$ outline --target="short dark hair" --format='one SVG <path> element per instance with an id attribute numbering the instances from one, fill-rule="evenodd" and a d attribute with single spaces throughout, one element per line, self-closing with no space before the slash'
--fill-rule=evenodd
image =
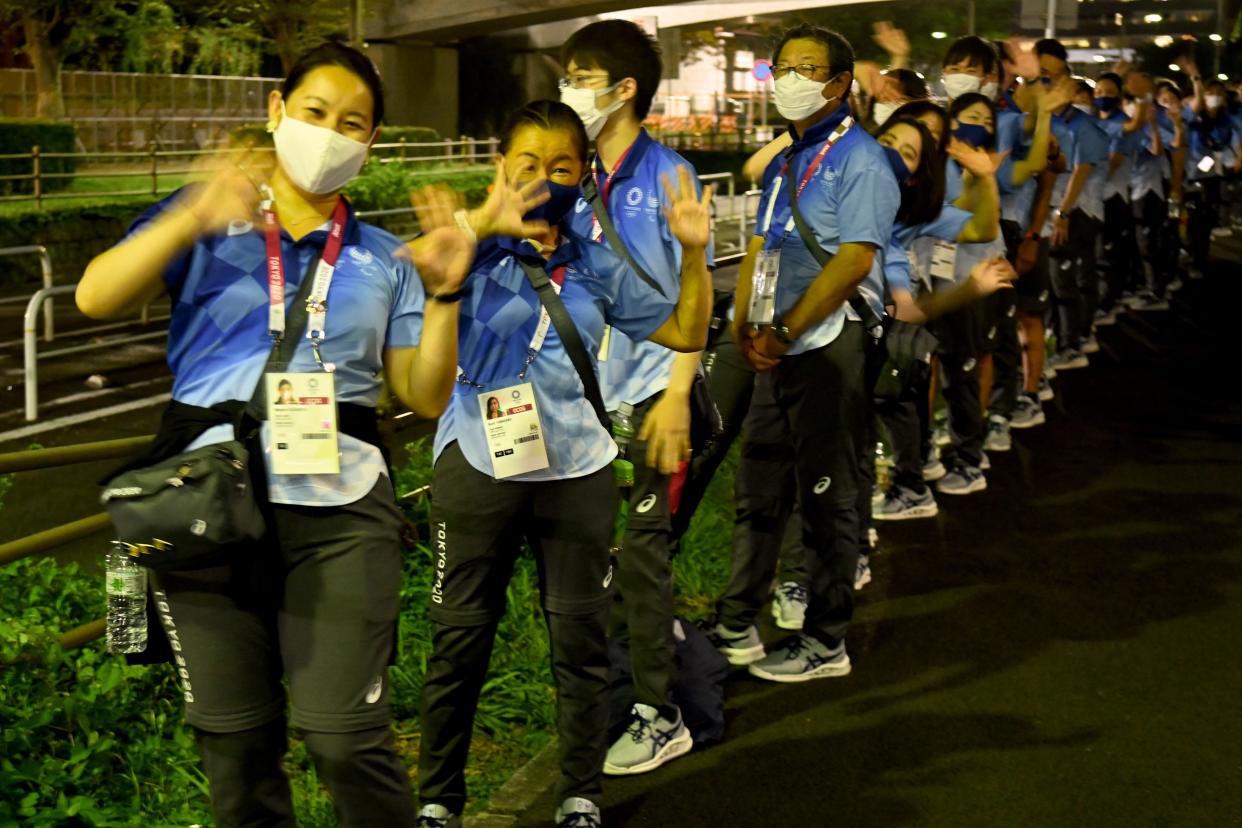
<path id="1" fill-rule="evenodd" d="M 940 118 L 944 126 L 937 150 L 942 156 L 945 152 L 949 138 L 949 118 L 944 108 L 935 102 L 928 100 L 917 100 L 908 102 L 897 109 L 889 119 L 893 121 L 898 121 L 902 119 L 912 119 L 916 120 L 920 117 L 929 113 L 933 113 Z"/>
<path id="2" fill-rule="evenodd" d="M 787 43 L 795 39 L 807 39 L 816 41 L 825 47 L 828 53 L 829 69 L 832 76 L 848 71 L 853 81 L 854 63 L 854 51 L 848 40 L 840 34 L 827 28 L 810 24 L 799 24 L 789 29 L 784 33 L 774 49 L 772 56 L 773 63 L 776 63 L 782 50 Z"/>
<path id="3" fill-rule="evenodd" d="M 1051 38 L 1043 38 L 1036 42 L 1034 49 L 1037 56 L 1050 56 L 1058 59 L 1068 64 L 1068 54 L 1064 45 L 1058 40 Z"/>
<path id="4" fill-rule="evenodd" d="M 978 104 L 985 104 L 991 113 L 993 122 L 993 134 L 995 134 L 996 126 L 997 107 L 995 101 L 985 95 L 977 93 L 968 93 L 958 97 L 951 104 L 948 111 L 949 120 L 956 119 L 965 109 Z"/>
<path id="5" fill-rule="evenodd" d="M 594 67 L 607 71 L 611 84 L 627 77 L 633 78 L 638 86 L 634 101 L 636 116 L 641 120 L 647 116 L 662 75 L 662 65 L 660 48 L 647 32 L 633 22 L 624 20 L 604 20 L 587 25 L 573 34 L 561 49 L 561 64 L 567 67 L 571 59 L 580 66 Z"/>
<path id="6" fill-rule="evenodd" d="M 282 84 L 281 93 L 283 98 L 287 100 L 310 72 L 323 66 L 339 66 L 356 75 L 368 88 L 373 98 L 372 126 L 378 126 L 383 120 L 385 110 L 382 78 L 373 61 L 360 51 L 343 43 L 329 41 L 312 48 L 299 56 Z"/>
<path id="7" fill-rule="evenodd" d="M 943 206 L 946 186 L 944 157 L 929 129 L 913 117 L 897 117 L 896 113 L 876 133 L 876 139 L 899 124 L 913 127 L 919 132 L 922 144 L 919 161 L 905 186 L 901 187 L 901 203 L 896 215 L 896 221 L 908 227 L 931 222 L 938 216 Z"/>
<path id="8" fill-rule="evenodd" d="M 535 126 L 545 130 L 560 129 L 568 131 L 573 138 L 581 160 L 585 162 L 588 157 L 589 140 L 581 120 L 571 107 L 558 101 L 539 99 L 531 102 L 513 111 L 507 116 L 502 129 L 498 149 L 502 155 L 508 152 L 513 138 L 519 128 L 528 125 Z"/>
<path id="9" fill-rule="evenodd" d="M 1109 81 L 1114 83 L 1119 89 L 1119 90 L 1124 88 L 1124 82 L 1119 74 L 1110 71 L 1101 74 L 1097 79 L 1097 81 Z"/>
<path id="10" fill-rule="evenodd" d="M 986 76 L 999 71 L 1000 60 L 996 50 L 989 41 L 977 36 L 971 35 L 958 38 L 952 43 L 945 55 L 943 66 L 961 62 L 965 62 L 969 65 L 978 65 Z"/>
<path id="11" fill-rule="evenodd" d="M 1172 80 L 1165 78 L 1158 78 L 1154 85 L 1154 93 L 1158 93 L 1166 89 L 1170 90 L 1180 98 L 1185 97 L 1185 94 L 1179 86 Z"/>
<path id="12" fill-rule="evenodd" d="M 903 97 L 910 100 L 924 99 L 928 97 L 928 90 L 925 80 L 913 70 L 905 68 L 888 69 L 884 74 L 897 80 Z"/>

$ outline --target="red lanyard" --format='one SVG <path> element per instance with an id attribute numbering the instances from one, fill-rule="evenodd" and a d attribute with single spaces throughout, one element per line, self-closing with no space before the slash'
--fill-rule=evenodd
<path id="1" fill-rule="evenodd" d="M 830 150 L 844 135 L 853 124 L 853 118 L 848 115 L 826 140 L 824 144 L 808 166 L 798 186 L 797 195 L 800 196 L 807 185 L 816 172 Z M 789 164 L 787 160 L 782 170 L 781 178 L 788 169 Z"/>
<path id="2" fill-rule="evenodd" d="M 608 200 L 612 183 L 615 176 L 621 168 L 633 145 L 632 144 L 623 151 L 615 164 L 612 172 L 607 174 L 600 189 L 604 209 L 608 209 Z M 596 217 L 592 214 L 593 229 L 592 240 L 603 241 L 602 229 Z M 597 155 L 596 159 L 599 163 L 600 168 L 599 172 L 602 173 L 602 161 Z M 593 172 L 598 179 L 598 173 Z"/>
<path id="3" fill-rule="evenodd" d="M 566 266 L 563 265 L 555 267 L 550 277 L 552 282 L 558 286 L 563 287 L 565 279 L 566 270 Z"/>
<path id="4" fill-rule="evenodd" d="M 314 281 L 307 301 L 310 317 L 308 324 L 308 335 L 317 340 L 323 338 L 323 324 L 327 309 L 326 302 L 328 292 L 343 242 L 343 234 L 347 218 L 347 208 L 343 198 L 338 200 L 332 216 L 331 225 L 320 262 L 313 277 Z M 282 338 L 285 330 L 285 284 L 280 229 L 275 213 L 268 202 L 262 209 L 266 247 L 269 294 L 269 332 L 277 339 Z"/>

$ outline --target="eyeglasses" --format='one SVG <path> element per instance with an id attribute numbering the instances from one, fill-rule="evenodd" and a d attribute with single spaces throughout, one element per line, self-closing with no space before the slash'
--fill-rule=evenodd
<path id="1" fill-rule="evenodd" d="M 601 74 L 580 74 L 561 78 L 558 82 L 558 88 L 562 89 L 569 88 L 579 89 L 596 88 L 603 88 L 601 87 L 591 87 L 593 81 L 607 81 L 609 76 L 606 72 Z"/>
<path id="2" fill-rule="evenodd" d="M 813 80 L 817 72 L 822 71 L 827 72 L 832 68 L 827 65 L 799 64 L 791 66 L 778 64 L 772 67 L 772 74 L 777 79 L 783 78 L 792 71 L 805 78 Z"/>

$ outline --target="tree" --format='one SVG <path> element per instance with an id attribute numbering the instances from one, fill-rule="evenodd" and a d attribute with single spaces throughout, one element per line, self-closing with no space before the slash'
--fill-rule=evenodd
<path id="1" fill-rule="evenodd" d="M 309 47 L 330 38 L 347 38 L 350 26 L 350 5 L 346 3 L 311 2 L 307 0 L 217 0 L 207 3 L 177 0 L 177 4 L 187 16 L 197 17 L 214 25 L 226 20 L 229 25 L 222 28 L 222 32 L 232 32 L 235 37 L 247 30 L 251 33 L 268 37 L 285 73 L 290 70 L 298 55 Z"/>
<path id="2" fill-rule="evenodd" d="M 20 27 L 24 41 L 24 51 L 31 63 L 34 73 L 36 100 L 36 117 L 49 118 L 64 118 L 65 110 L 60 88 L 60 72 L 66 54 L 71 52 L 81 43 L 84 33 L 90 32 L 99 18 L 110 13 L 116 4 L 110 0 L 0 0 L 0 21 L 15 23 Z"/>

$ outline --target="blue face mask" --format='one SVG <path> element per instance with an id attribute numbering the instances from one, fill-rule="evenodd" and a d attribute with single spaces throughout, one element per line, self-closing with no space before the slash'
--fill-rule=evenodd
<path id="1" fill-rule="evenodd" d="M 1100 112 L 1105 113 L 1109 113 L 1117 109 L 1120 104 L 1120 98 L 1112 96 L 1103 96 L 1094 98 L 1095 105 Z"/>
<path id="2" fill-rule="evenodd" d="M 984 126 L 976 124 L 960 124 L 953 130 L 953 136 L 975 148 L 988 149 L 992 143 L 992 136 Z"/>
<path id="3" fill-rule="evenodd" d="M 558 225 L 573 207 L 581 196 L 580 187 L 561 184 L 549 181 L 546 185 L 550 193 L 550 199 L 527 213 L 523 218 L 528 221 L 544 220 L 551 225 Z"/>
<path id="4" fill-rule="evenodd" d="M 898 181 L 899 185 L 904 185 L 910 176 L 911 172 L 900 152 L 891 147 L 885 146 L 883 147 L 891 168 Z"/>

